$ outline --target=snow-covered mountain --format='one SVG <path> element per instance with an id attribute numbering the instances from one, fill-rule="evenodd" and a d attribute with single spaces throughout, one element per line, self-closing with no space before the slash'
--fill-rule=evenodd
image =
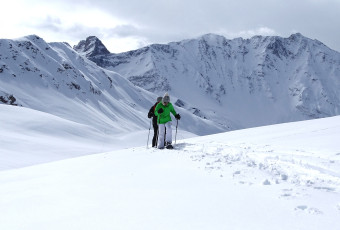
<path id="1" fill-rule="evenodd" d="M 300 34 L 295 34 L 287 38 L 257 36 L 247 40 L 239 39 L 228 40 L 221 36 L 210 34 L 199 38 L 161 45 L 156 44 L 137 50 L 119 54 L 110 54 L 101 41 L 93 36 L 81 42 L 73 49 L 66 43 L 47 43 L 40 37 L 33 35 L 14 40 L 0 39 L 0 103 L 18 105 L 49 113 L 74 122 L 87 125 L 107 134 L 116 134 L 149 128 L 149 121 L 146 117 L 147 111 L 154 102 L 155 98 L 169 91 L 172 102 L 183 118 L 179 128 L 198 135 L 215 133 L 235 129 L 336 115 L 340 113 L 340 54 L 326 47 L 320 42 L 306 38 Z"/>
<path id="2" fill-rule="evenodd" d="M 298 33 L 285 38 L 275 36 L 271 37 L 257 36 L 247 39 L 240 38 L 229 40 L 222 36 L 211 34 L 205 35 L 198 38 L 165 44 L 155 44 L 133 51 L 117 54 L 99 53 L 95 50 L 106 50 L 96 37 L 90 37 L 73 48 L 81 53 L 85 53 L 88 58 L 104 68 L 115 71 L 130 80 L 133 84 L 141 87 L 151 92 L 160 93 L 166 91 L 180 99 L 176 104 L 203 118 L 217 122 L 222 126 L 243 127 L 249 127 L 284 122 L 331 116 L 340 114 L 340 53 L 330 49 L 319 41 L 310 39 Z M 93 49 L 93 44 L 101 44 L 98 49 Z M 91 45 L 93 52 L 87 52 Z M 83 46 L 84 43 L 90 44 L 89 47 Z"/>
<path id="3" fill-rule="evenodd" d="M 155 94 L 135 86 L 125 78 L 110 70 L 102 68 L 80 55 L 65 43 L 47 43 L 36 35 L 14 40 L 0 40 L 0 222 L 0 229 L 23 230 L 58 229 L 127 229 L 159 229 L 168 230 L 207 229 L 222 230 L 227 229 L 277 230 L 305 229 L 312 230 L 327 229 L 338 230 L 340 209 L 340 116 L 240 130 L 187 139 L 191 134 L 182 129 L 200 134 L 222 131 L 231 118 L 245 126 L 271 121 L 265 117 L 255 122 L 259 115 L 266 115 L 275 122 L 289 104 L 292 109 L 289 119 L 310 118 L 298 105 L 311 106 L 320 104 L 318 116 L 326 116 L 338 107 L 338 53 L 325 53 L 324 64 L 318 65 L 320 56 L 314 57 L 315 65 L 308 63 L 293 76 L 291 66 L 298 66 L 308 59 L 293 59 L 287 65 L 287 75 L 283 75 L 285 56 L 277 55 L 277 63 L 283 64 L 275 70 L 262 66 L 267 71 L 277 72 L 271 79 L 265 72 L 259 85 L 256 79 L 251 90 L 251 79 L 233 76 L 232 85 L 236 88 L 216 97 L 214 85 L 222 76 L 208 80 L 212 86 L 211 91 L 195 82 L 195 76 L 189 75 L 184 79 L 174 76 L 168 81 L 170 94 L 183 118 L 174 150 L 149 148 L 145 147 L 149 124 L 146 115 L 148 109 L 163 89 L 154 89 Z M 285 87 L 293 83 L 311 87 L 300 92 L 300 97 L 286 94 Z M 318 75 L 301 77 L 301 71 L 310 71 L 311 65 Z M 188 64 L 181 65 L 193 74 L 196 70 Z M 249 60 L 246 53 L 243 59 L 251 66 L 256 64 Z M 82 54 L 88 56 L 96 47 L 92 47 Z M 70 159 L 64 159 L 93 153 L 98 154 Z M 250 114 L 237 113 L 241 107 Z M 221 126 L 208 119 L 219 119 Z M 320 93 L 326 97 L 314 99 Z M 281 78 L 287 76 L 286 80 L 281 84 Z M 265 86 L 272 90 L 264 92 Z M 164 63 L 171 63 L 168 58 Z"/>
<path id="4" fill-rule="evenodd" d="M 147 117 L 148 110 L 155 102 L 157 95 L 135 86 L 125 78 L 114 72 L 102 68 L 73 50 L 67 43 L 47 43 L 41 38 L 35 35 L 25 37 L 14 40 L 0 39 L 0 103 L 22 106 L 55 115 L 67 120 L 92 127 L 100 132 L 108 135 L 122 134 L 127 132 L 145 130 L 150 126 Z M 211 122 L 194 115 L 181 108 L 176 109 L 186 121 L 179 128 L 201 135 L 219 132 L 226 130 Z M 86 43 L 82 44 L 89 49 L 84 51 L 92 54 L 109 52 L 101 46 L 99 41 L 92 44 Z"/>

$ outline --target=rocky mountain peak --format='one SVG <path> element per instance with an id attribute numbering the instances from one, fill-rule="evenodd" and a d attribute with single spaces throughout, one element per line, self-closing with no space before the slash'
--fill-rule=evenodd
<path id="1" fill-rule="evenodd" d="M 296 40 L 300 39 L 305 38 L 301 33 L 294 33 L 296 34 L 292 34 L 289 38 L 289 39 Z"/>
<path id="2" fill-rule="evenodd" d="M 90 36 L 84 40 L 83 40 L 78 43 L 78 45 L 76 45 L 72 48 L 78 52 L 87 56 L 85 57 L 91 57 L 99 55 L 105 55 L 110 54 L 110 53 L 101 41 L 95 36 Z"/>

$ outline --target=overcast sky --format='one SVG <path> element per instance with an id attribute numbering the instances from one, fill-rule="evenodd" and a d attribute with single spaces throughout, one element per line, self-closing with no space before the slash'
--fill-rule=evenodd
<path id="1" fill-rule="evenodd" d="M 48 42 L 67 42 L 72 46 L 92 35 L 97 36 L 111 52 L 116 53 L 139 48 L 149 44 L 158 43 L 164 43 L 197 37 L 204 34 L 213 33 L 222 35 L 229 39 L 237 37 L 249 38 L 255 35 L 275 35 L 286 37 L 293 33 L 300 32 L 305 36 L 322 42 L 331 48 L 340 52 L 340 0 L 0 0 L 1 11 L 0 16 L 0 38 L 6 38 L 11 39 L 32 34 L 36 34 Z"/>

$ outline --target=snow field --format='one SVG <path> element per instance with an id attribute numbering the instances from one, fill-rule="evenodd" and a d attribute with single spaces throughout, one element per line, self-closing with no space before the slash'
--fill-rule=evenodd
<path id="1" fill-rule="evenodd" d="M 0 205 L 0 229 L 12 230 L 69 229 L 93 230 L 132 229 L 184 229 L 242 229 L 261 230 L 268 229 L 288 230 L 292 229 L 313 230 L 325 229 L 340 230 L 338 223 L 340 215 L 340 146 L 338 141 L 340 137 L 340 117 L 336 117 L 255 128 L 187 139 L 187 133 L 179 130 L 174 150 L 146 148 L 147 129 L 142 133 L 127 133 L 118 137 L 106 135 L 89 127 L 28 109 L 8 106 L 1 106 L 3 117 L 1 138 Z M 118 149 L 99 153 L 105 142 L 107 148 Z M 35 160 L 29 163 L 33 166 L 22 168 L 32 156 Z M 38 121 L 27 126 L 26 119 L 32 119 Z M 126 147 L 131 142 L 143 147 Z M 14 119 L 19 110 L 21 119 Z M 36 155 L 36 149 L 41 149 L 41 154 Z"/>
<path id="2" fill-rule="evenodd" d="M 140 148 L 135 148 L 82 157 L 13 170 L 3 171 L 0 176 L 2 186 L 0 204 L 0 229 L 91 229 L 95 228 L 106 229 L 141 229 L 226 229 L 334 229 L 334 222 L 339 215 L 339 193 L 334 191 L 317 190 L 284 181 L 267 187 L 260 182 L 265 178 L 271 178 L 269 172 L 253 170 L 251 176 L 246 165 L 234 163 L 223 166 L 218 174 L 214 173 L 211 168 L 200 168 L 185 152 L 189 146 L 179 143 L 180 150 L 163 150 Z M 221 178 L 221 170 L 224 174 Z"/>

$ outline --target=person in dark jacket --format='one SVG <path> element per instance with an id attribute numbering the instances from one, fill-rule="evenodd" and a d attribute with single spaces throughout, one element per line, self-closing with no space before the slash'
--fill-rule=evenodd
<path id="1" fill-rule="evenodd" d="M 162 97 L 158 97 L 157 100 L 157 101 L 150 109 L 148 113 L 148 118 L 152 118 L 153 127 L 154 133 L 152 141 L 152 147 L 157 147 L 158 132 L 158 128 L 157 119 L 158 118 L 155 114 L 155 108 L 160 101 L 161 103 Z"/>

